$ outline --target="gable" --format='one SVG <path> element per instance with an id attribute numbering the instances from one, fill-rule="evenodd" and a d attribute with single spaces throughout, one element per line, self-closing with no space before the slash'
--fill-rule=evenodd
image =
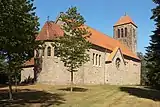
<path id="1" fill-rule="evenodd" d="M 118 57 L 121 61 L 121 63 L 125 64 L 124 58 L 122 53 L 121 53 L 120 49 L 118 49 L 115 55 L 112 60 L 114 63 Z"/>
<path id="2" fill-rule="evenodd" d="M 118 58 L 125 64 L 124 58 L 120 48 L 116 47 L 112 53 L 108 56 L 107 61 L 108 62 L 116 62 L 114 61 Z"/>

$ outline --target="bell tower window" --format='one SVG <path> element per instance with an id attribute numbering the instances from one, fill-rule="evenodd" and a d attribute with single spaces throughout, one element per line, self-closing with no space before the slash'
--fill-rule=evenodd
<path id="1" fill-rule="evenodd" d="M 120 38 L 120 29 L 118 29 L 118 38 Z"/>
<path id="2" fill-rule="evenodd" d="M 127 28 L 125 28 L 125 37 L 127 37 Z"/>
<path id="3" fill-rule="evenodd" d="M 123 34 L 123 27 L 121 30 L 121 37 L 125 36 Z"/>

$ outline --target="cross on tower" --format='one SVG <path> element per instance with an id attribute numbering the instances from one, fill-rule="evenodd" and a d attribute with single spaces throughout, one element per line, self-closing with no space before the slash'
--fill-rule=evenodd
<path id="1" fill-rule="evenodd" d="M 125 12 L 124 16 L 127 16 L 127 12 Z"/>
<path id="2" fill-rule="evenodd" d="M 48 22 L 50 17 L 48 15 L 47 20 Z"/>

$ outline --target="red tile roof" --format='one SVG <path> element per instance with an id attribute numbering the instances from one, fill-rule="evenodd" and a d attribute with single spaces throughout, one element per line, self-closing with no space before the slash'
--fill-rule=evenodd
<path id="1" fill-rule="evenodd" d="M 122 16 L 114 26 L 123 25 L 124 24 L 131 23 L 137 27 L 135 23 L 133 21 L 130 16 L 126 15 L 124 16 Z"/>
<path id="2" fill-rule="evenodd" d="M 31 59 L 25 62 L 24 66 L 27 66 L 34 65 L 34 58 L 31 58 Z"/>
<path id="3" fill-rule="evenodd" d="M 124 55 L 129 56 L 131 57 L 139 60 L 139 58 L 125 46 L 119 42 L 119 41 L 104 34 L 86 25 L 85 25 L 92 34 L 89 39 L 89 40 L 91 43 L 104 48 L 108 49 L 112 51 L 114 51 L 116 47 L 119 47 Z M 63 31 L 58 24 L 55 24 L 55 23 L 51 21 L 47 21 L 41 30 L 36 39 L 37 40 L 52 40 L 56 37 L 63 36 Z M 31 65 L 33 64 L 34 66 L 34 58 L 30 59 L 32 60 L 26 62 L 26 65 Z M 123 21 L 123 17 L 122 19 L 119 20 L 122 20 L 121 22 L 126 22 L 124 21 Z M 128 22 L 128 21 L 130 22 L 131 20 L 126 21 Z M 121 24 L 119 21 L 118 24 Z M 129 18 L 124 18 L 127 19 Z"/>
<path id="4" fill-rule="evenodd" d="M 117 47 L 119 47 L 124 55 L 129 56 L 131 57 L 139 60 L 139 58 L 132 52 L 124 45 L 119 42 L 119 41 L 104 34 L 90 27 L 89 26 L 89 30 L 92 34 L 89 39 L 91 43 L 92 43 L 99 46 L 103 47 L 112 51 Z"/>
<path id="5" fill-rule="evenodd" d="M 117 52 L 119 48 L 120 47 L 116 47 L 112 52 L 107 58 L 107 61 L 112 61 L 112 60 Z"/>
<path id="6" fill-rule="evenodd" d="M 47 21 L 44 25 L 37 37 L 36 40 L 51 40 L 58 36 L 63 36 L 63 32 L 60 27 L 60 26 L 56 24 L 52 21 Z"/>

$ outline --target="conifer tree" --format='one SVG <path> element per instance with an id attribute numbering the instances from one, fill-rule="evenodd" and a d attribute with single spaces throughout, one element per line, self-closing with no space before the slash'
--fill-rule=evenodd
<path id="1" fill-rule="evenodd" d="M 160 1 L 158 0 L 153 0 L 153 1 L 156 5 L 157 6 L 153 9 L 152 10 L 153 15 L 152 15 L 151 19 L 155 21 L 155 30 L 153 31 L 153 35 L 150 36 L 151 38 L 149 46 L 147 48 L 147 52 L 145 58 L 147 62 L 147 66 L 146 64 L 147 70 L 147 77 L 149 81 L 149 85 L 151 85 L 152 86 L 160 89 Z"/>

